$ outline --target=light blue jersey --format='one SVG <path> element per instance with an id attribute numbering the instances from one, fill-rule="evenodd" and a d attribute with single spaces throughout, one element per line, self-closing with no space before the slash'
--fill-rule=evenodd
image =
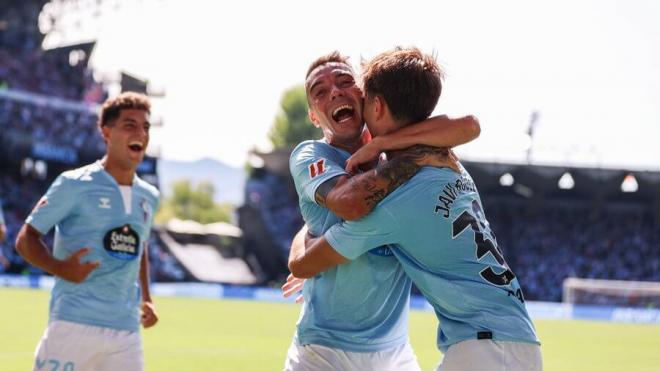
<path id="1" fill-rule="evenodd" d="M 57 259 L 64 259 L 81 248 L 88 247 L 92 249 L 82 261 L 100 261 L 100 265 L 79 285 L 56 277 L 51 296 L 49 321 L 61 320 L 122 330 L 135 331 L 139 330 L 139 317 L 140 291 L 138 283 L 140 260 L 143 249 L 148 240 L 154 213 L 160 203 L 158 190 L 135 176 L 131 189 L 132 196 L 130 214 L 124 204 L 118 183 L 103 167 L 100 162 L 60 174 L 25 221 L 44 235 L 56 226 L 53 254 Z"/>
<path id="2" fill-rule="evenodd" d="M 372 247 L 387 244 L 398 244 L 391 249 L 410 277 L 434 308 L 440 323 L 437 340 L 438 347 L 444 352 L 452 344 L 469 339 L 486 339 L 532 343 L 539 343 L 534 328 L 526 309 L 518 280 L 507 266 L 497 245 L 497 241 L 486 220 L 477 190 L 470 176 L 464 169 L 458 174 L 448 169 L 423 168 L 418 174 L 382 201 L 371 214 L 360 220 L 337 225 L 328 230 L 325 236 L 330 245 L 349 260 L 359 258 Z"/>
<path id="3" fill-rule="evenodd" d="M 387 247 L 379 247 L 347 264 L 336 267 L 307 280 L 303 289 L 304 302 L 297 328 L 296 340 L 299 345 L 316 344 L 353 352 L 375 352 L 405 344 L 408 340 L 407 331 L 409 300 L 411 284 L 400 265 Z M 323 183 L 336 176 L 345 175 L 344 166 L 350 154 L 343 150 L 331 146 L 324 141 L 305 141 L 295 148 L 290 159 L 290 168 L 299 197 L 300 209 L 311 234 L 319 236 L 333 225 L 341 222 L 340 218 L 314 201 L 317 188 Z"/>

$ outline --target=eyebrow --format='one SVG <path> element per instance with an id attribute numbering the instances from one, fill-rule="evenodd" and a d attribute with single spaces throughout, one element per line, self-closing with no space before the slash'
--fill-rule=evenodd
<path id="1" fill-rule="evenodd" d="M 343 77 L 350 77 L 351 79 L 355 79 L 354 75 L 345 71 L 333 71 L 332 74 L 337 76 L 338 78 Z M 324 81 L 318 80 L 313 83 L 309 88 L 309 92 L 311 93 L 315 87 L 323 82 Z"/>
<path id="2" fill-rule="evenodd" d="M 139 125 L 139 123 L 135 120 L 129 117 L 127 118 L 125 118 L 121 121 L 126 122 L 131 122 Z M 149 121 L 145 121 L 144 123 L 149 125 L 150 127 L 151 125 L 151 123 Z"/>
<path id="3" fill-rule="evenodd" d="M 320 84 L 324 83 L 323 82 L 319 80 L 318 80 L 312 84 L 309 89 L 310 94 L 314 89 L 314 88 Z"/>

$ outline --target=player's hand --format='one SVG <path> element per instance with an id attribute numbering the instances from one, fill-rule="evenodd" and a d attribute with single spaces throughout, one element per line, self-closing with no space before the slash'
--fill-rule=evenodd
<path id="1" fill-rule="evenodd" d="M 348 173 L 356 174 L 360 168 L 361 165 L 368 165 L 377 161 L 382 151 L 378 144 L 379 142 L 375 140 L 367 143 L 350 156 L 346 162 L 345 169 Z"/>
<path id="2" fill-rule="evenodd" d="M 146 329 L 152 327 L 158 322 L 158 318 L 157 314 L 155 310 L 155 304 L 152 302 L 142 302 L 141 309 L 141 322 L 142 326 Z"/>
<path id="3" fill-rule="evenodd" d="M 61 262 L 61 269 L 57 272 L 57 276 L 74 283 L 81 283 L 87 278 L 92 271 L 99 267 L 100 263 L 99 261 L 91 262 L 81 262 L 80 259 L 92 250 L 88 247 L 79 249 Z"/>
<path id="4" fill-rule="evenodd" d="M 5 241 L 6 235 L 6 227 L 5 225 L 0 223 L 0 243 L 2 243 Z"/>
<path id="5" fill-rule="evenodd" d="M 282 287 L 283 297 L 287 298 L 301 291 L 304 285 L 305 279 L 297 278 L 290 274 L 288 275 L 287 281 Z M 296 303 L 301 303 L 304 299 L 302 295 L 299 295 L 295 300 Z"/>

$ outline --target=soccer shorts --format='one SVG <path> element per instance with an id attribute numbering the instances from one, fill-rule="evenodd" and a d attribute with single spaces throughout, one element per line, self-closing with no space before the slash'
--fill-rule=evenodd
<path id="1" fill-rule="evenodd" d="M 52 321 L 48 326 L 35 351 L 35 362 L 33 371 L 127 371 L 143 371 L 144 367 L 142 341 L 139 331 L 134 332 L 87 325 L 64 321 Z"/>
<path id="2" fill-rule="evenodd" d="M 540 348 L 538 344 L 516 342 L 485 340 L 478 340 L 474 339 L 464 341 L 454 344 L 449 347 L 436 371 L 480 371 L 487 370 L 510 371 L 542 371 L 543 366 Z"/>
<path id="3" fill-rule="evenodd" d="M 365 371 L 421 371 L 420 367 L 411 345 L 407 343 L 401 346 L 378 352 L 350 352 L 315 344 L 297 345 L 294 340 L 289 349 L 284 369 L 286 371 L 352 371 L 356 370 Z"/>

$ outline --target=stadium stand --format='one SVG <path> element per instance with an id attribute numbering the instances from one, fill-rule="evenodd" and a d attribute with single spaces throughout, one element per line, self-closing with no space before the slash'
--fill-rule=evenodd
<path id="1" fill-rule="evenodd" d="M 513 271 L 520 277 L 527 300 L 562 301 L 562 282 L 569 277 L 618 280 L 660 281 L 660 173 L 623 170 L 485 163 L 465 161 L 464 165 L 472 175 L 480 191 L 487 218 L 496 234 L 497 242 Z M 282 223 L 283 218 L 268 219 L 297 206 L 297 198 L 282 198 L 284 192 L 274 184 L 276 179 L 275 171 L 265 170 L 256 171 L 247 182 L 245 204 L 239 211 L 239 218 L 244 234 L 244 241 L 261 248 L 260 255 L 271 254 L 270 269 L 277 273 L 281 245 L 275 243 L 292 237 L 295 232 L 284 228 L 292 226 Z M 633 297 L 628 299 L 618 298 L 616 303 L 601 297 L 592 303 L 637 305 L 643 303 Z M 621 190 L 622 182 L 634 173 L 638 189 L 634 192 L 625 192 Z M 561 189 L 558 181 L 570 173 L 573 185 L 569 188 L 563 184 Z M 286 180 L 280 179 L 280 188 L 287 184 Z M 287 158 L 287 154 L 282 152 L 280 162 Z"/>
<path id="2" fill-rule="evenodd" d="M 94 46 L 92 42 L 45 50 L 40 47 L 44 37 L 38 28 L 38 16 L 47 0 L 6 0 L 0 9 L 0 192 L 7 229 L 7 238 L 0 246 L 0 272 L 13 273 L 41 274 L 41 271 L 27 264 L 14 249 L 14 242 L 19 229 L 32 207 L 46 190 L 56 175 L 63 171 L 89 163 L 101 157 L 104 151 L 104 144 L 97 128 L 97 106 L 108 96 L 102 84 L 94 81 L 92 69 L 88 67 L 88 59 Z M 152 279 L 156 281 L 178 281 L 190 278 L 162 242 L 157 233 L 152 233 L 150 240 L 150 259 Z M 143 178 L 157 184 L 156 158 L 147 158 L 137 170 Z M 45 237 L 47 245 L 52 246 L 52 232 Z"/>

